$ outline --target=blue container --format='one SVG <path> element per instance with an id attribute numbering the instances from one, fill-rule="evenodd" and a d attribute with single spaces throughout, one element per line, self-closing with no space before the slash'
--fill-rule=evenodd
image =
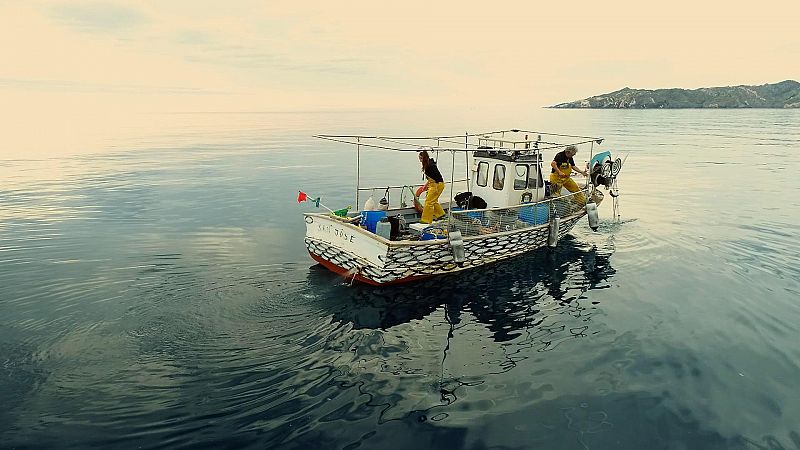
<path id="1" fill-rule="evenodd" d="M 472 218 L 480 220 L 484 223 L 484 215 L 482 211 L 469 212 L 468 210 L 462 215 Z M 452 207 L 452 211 L 456 212 L 457 211 L 465 211 L 461 208 L 457 207 Z"/>
<path id="2" fill-rule="evenodd" d="M 420 240 L 424 241 L 426 240 L 441 239 L 445 239 L 448 237 L 445 233 L 443 228 L 438 226 L 432 226 L 424 229 L 420 236 Z"/>
<path id="3" fill-rule="evenodd" d="M 369 232 L 375 233 L 377 224 L 382 218 L 386 216 L 386 211 L 362 211 L 361 214 L 362 218 L 361 221 L 361 225 L 365 227 Z"/>
<path id="4" fill-rule="evenodd" d="M 466 214 L 467 216 L 472 218 L 482 220 L 483 222 L 484 216 L 483 212 L 478 211 L 476 212 L 467 212 Z"/>
<path id="5" fill-rule="evenodd" d="M 521 207 L 519 210 L 519 219 L 527 223 L 534 225 L 539 225 L 548 223 L 549 219 L 549 203 L 539 203 Z"/>

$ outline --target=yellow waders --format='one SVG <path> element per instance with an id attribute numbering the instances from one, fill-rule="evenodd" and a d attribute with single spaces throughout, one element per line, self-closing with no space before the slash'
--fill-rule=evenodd
<path id="1" fill-rule="evenodd" d="M 580 191 L 580 189 L 576 182 L 570 176 L 563 177 L 556 173 L 550 173 L 551 192 L 553 196 L 560 196 L 562 187 L 573 193 Z M 585 197 L 581 192 L 571 197 L 577 203 L 580 205 L 585 205 L 586 201 Z M 564 173 L 571 173 L 572 169 L 567 162 L 567 164 L 561 164 L 560 170 Z"/>
<path id="2" fill-rule="evenodd" d="M 425 223 L 431 223 L 434 218 L 438 219 L 445 214 L 444 210 L 439 203 L 438 199 L 445 187 L 445 182 L 436 182 L 428 176 L 427 178 L 427 189 L 424 206 L 420 222 Z"/>

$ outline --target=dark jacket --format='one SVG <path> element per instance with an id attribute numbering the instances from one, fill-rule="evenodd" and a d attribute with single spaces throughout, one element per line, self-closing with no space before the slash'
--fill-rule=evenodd
<path id="1" fill-rule="evenodd" d="M 432 179 L 436 182 L 444 182 L 443 178 L 436 164 L 435 160 L 430 159 L 428 163 L 424 168 L 424 172 L 426 176 Z"/>

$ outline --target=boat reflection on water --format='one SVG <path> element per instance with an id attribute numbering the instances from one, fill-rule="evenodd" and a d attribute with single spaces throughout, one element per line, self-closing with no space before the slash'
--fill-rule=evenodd
<path id="1" fill-rule="evenodd" d="M 483 415 L 479 409 L 493 403 L 492 414 L 508 413 L 542 397 L 552 386 L 544 378 L 549 371 L 556 377 L 555 357 L 543 362 L 542 352 L 554 350 L 567 341 L 590 337 L 601 332 L 602 322 L 591 323 L 598 306 L 585 295 L 588 290 L 607 288 L 615 272 L 609 262 L 614 249 L 612 239 L 599 248 L 568 236 L 560 241 L 557 251 L 541 249 L 511 260 L 474 270 L 401 286 L 380 286 L 352 285 L 321 267 L 310 268 L 308 280 L 316 293 L 316 306 L 338 326 L 325 337 L 324 359 L 336 386 L 357 387 L 359 396 L 369 398 L 379 424 L 430 425 L 421 429 L 433 440 L 465 440 L 470 422 Z M 496 403 L 507 393 L 496 386 L 508 386 L 522 397 Z M 521 379 L 509 374 L 520 367 Z"/>
<path id="2" fill-rule="evenodd" d="M 614 252 L 613 238 L 594 246 L 568 236 L 560 241 L 556 251 L 541 249 L 521 257 L 465 273 L 398 287 L 352 286 L 320 267 L 312 267 L 307 280 L 319 293 L 317 303 L 338 327 L 326 338 L 325 359 L 331 378 L 329 382 L 341 389 L 357 389 L 357 398 L 369 399 L 360 417 L 369 417 L 359 431 L 360 439 L 351 446 L 366 444 L 370 448 L 485 448 L 488 440 L 497 448 L 665 448 L 663 436 L 685 436 L 686 448 L 750 448 L 745 436 L 729 436 L 711 428 L 698 433 L 704 425 L 702 414 L 682 404 L 675 405 L 669 391 L 655 393 L 629 386 L 619 390 L 620 374 L 631 361 L 629 353 L 608 347 L 609 342 L 627 350 L 640 348 L 631 334 L 617 336 L 605 320 L 592 320 L 600 311 L 597 297 L 589 291 L 610 288 L 615 272 L 609 260 Z M 338 428 L 325 425 L 296 436 L 297 445 L 336 441 Z"/>
<path id="3" fill-rule="evenodd" d="M 609 262 L 614 247 L 600 248 L 576 241 L 568 236 L 561 241 L 557 250 L 541 249 L 514 259 L 458 274 L 441 276 L 408 285 L 378 287 L 356 284 L 350 286 L 347 281 L 317 265 L 310 268 L 309 281 L 319 292 L 325 306 L 336 321 L 351 324 L 354 329 L 388 329 L 395 326 L 424 318 L 443 306 L 448 323 L 458 326 L 463 312 L 468 311 L 491 331 L 493 339 L 497 342 L 504 342 L 515 338 L 521 330 L 539 326 L 547 326 L 547 317 L 556 314 L 568 314 L 575 318 L 589 314 L 588 310 L 594 307 L 583 298 L 586 290 L 610 287 L 608 281 L 615 273 Z"/>

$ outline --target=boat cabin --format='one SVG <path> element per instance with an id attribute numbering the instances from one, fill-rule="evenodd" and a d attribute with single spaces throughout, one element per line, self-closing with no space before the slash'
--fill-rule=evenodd
<path id="1" fill-rule="evenodd" d="M 485 137 L 480 139 L 478 148 L 473 154 L 470 185 L 472 194 L 485 200 L 488 208 L 499 208 L 539 201 L 545 198 L 545 184 L 542 172 L 542 156 L 538 148 L 538 142 L 528 140 L 526 135 L 523 140 L 513 140 Z"/>

